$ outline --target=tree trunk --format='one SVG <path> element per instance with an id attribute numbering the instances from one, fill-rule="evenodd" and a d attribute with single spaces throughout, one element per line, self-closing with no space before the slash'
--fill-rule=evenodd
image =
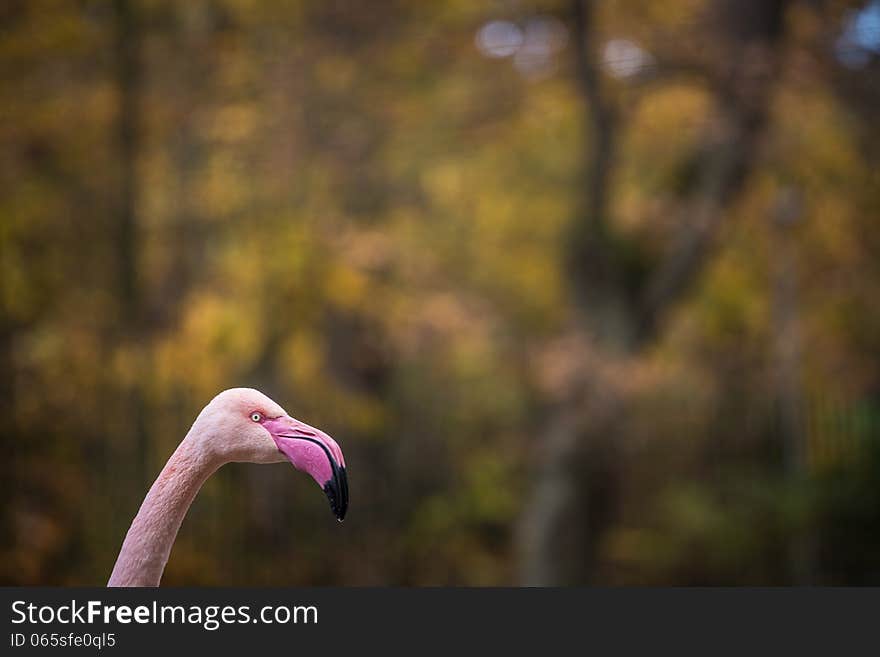
<path id="1" fill-rule="evenodd" d="M 773 367 L 774 371 L 780 432 L 786 476 L 797 486 L 808 474 L 804 393 L 801 379 L 802 345 L 798 307 L 798 275 L 796 247 L 793 243 L 794 234 L 801 219 L 801 202 L 796 189 L 787 189 L 779 191 L 771 219 L 772 251 L 773 257 L 772 274 Z M 813 540 L 806 532 L 796 530 L 789 547 L 790 573 L 793 584 L 806 585 L 813 583 L 815 564 Z"/>
<path id="2" fill-rule="evenodd" d="M 118 160 L 120 169 L 116 229 L 116 249 L 120 344 L 129 347 L 134 359 L 136 376 L 124 402 L 133 428 L 134 448 L 137 467 L 136 476 L 147 487 L 154 477 L 147 423 L 148 412 L 143 389 L 147 379 L 148 355 L 143 348 L 146 318 L 143 310 L 144 300 L 139 279 L 139 255 L 141 247 L 137 221 L 138 189 L 138 175 L 137 164 L 140 147 L 141 102 L 142 88 L 141 38 L 136 2 L 132 0 L 115 0 L 116 39 L 116 84 L 118 96 L 117 135 Z"/>
<path id="3" fill-rule="evenodd" d="M 581 214 L 574 224 L 569 257 L 573 308 L 582 320 L 576 329 L 606 357 L 624 365 L 660 338 L 664 316 L 681 301 L 705 268 L 727 209 L 742 191 L 764 126 L 782 39 L 787 0 L 716 0 L 712 5 L 716 35 L 723 45 L 721 61 L 712 62 L 710 86 L 716 90 L 723 131 L 713 144 L 683 215 L 681 232 L 670 251 L 637 291 L 629 289 L 609 220 L 609 187 L 614 159 L 616 113 L 603 93 L 595 57 L 598 49 L 593 0 L 573 0 L 573 12 L 577 83 L 585 101 L 584 122 L 589 128 Z M 614 453 L 615 427 L 627 401 L 615 395 L 613 381 L 592 370 L 579 378 L 587 383 L 558 408 L 545 425 L 549 427 L 541 448 L 532 494 L 523 513 L 519 534 L 522 582 L 527 585 L 582 584 L 594 581 L 593 557 L 603 526 L 596 518 L 583 518 L 580 512 L 592 506 L 588 497 L 596 488 L 583 461 L 592 454 Z M 606 443 L 607 450 L 599 447 L 597 440 Z"/>

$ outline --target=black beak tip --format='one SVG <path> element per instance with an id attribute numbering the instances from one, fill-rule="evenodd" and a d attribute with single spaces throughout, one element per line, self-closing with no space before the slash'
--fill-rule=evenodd
<path id="1" fill-rule="evenodd" d="M 346 472 L 344 467 L 340 468 L 335 468 L 333 478 L 325 483 L 323 489 L 329 501 L 332 512 L 340 522 L 344 520 L 348 506 L 348 485 Z"/>

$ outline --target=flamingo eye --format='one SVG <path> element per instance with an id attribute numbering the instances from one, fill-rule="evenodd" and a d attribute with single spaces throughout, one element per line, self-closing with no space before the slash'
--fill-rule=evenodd
<path id="1" fill-rule="evenodd" d="M 250 417 L 250 419 L 254 422 L 261 422 L 263 418 L 262 414 L 258 412 L 253 412 Z"/>

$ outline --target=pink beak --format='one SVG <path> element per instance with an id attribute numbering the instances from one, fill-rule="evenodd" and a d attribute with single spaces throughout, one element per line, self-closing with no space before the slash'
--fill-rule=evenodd
<path id="1" fill-rule="evenodd" d="M 340 522 L 344 519 L 348 506 L 348 485 L 344 457 L 338 444 L 328 434 L 286 415 L 264 420 L 263 425 L 273 438 L 278 448 L 296 468 L 310 475 L 321 486 L 328 498 L 333 512 Z"/>

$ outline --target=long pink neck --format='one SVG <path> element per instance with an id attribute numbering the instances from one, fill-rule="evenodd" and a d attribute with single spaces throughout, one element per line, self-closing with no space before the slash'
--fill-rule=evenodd
<path id="1" fill-rule="evenodd" d="M 158 586 L 175 539 L 184 517 L 201 486 L 220 464 L 203 453 L 191 431 L 181 443 L 168 461 L 146 496 L 127 533 L 108 583 L 112 587 Z"/>

